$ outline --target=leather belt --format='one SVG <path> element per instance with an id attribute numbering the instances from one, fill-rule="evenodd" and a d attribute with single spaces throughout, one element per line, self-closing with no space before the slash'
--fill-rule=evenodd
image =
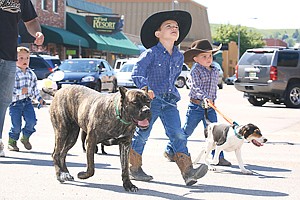
<path id="1" fill-rule="evenodd" d="M 202 100 L 190 98 L 190 102 L 195 103 L 193 104 L 201 105 L 202 104 Z"/>

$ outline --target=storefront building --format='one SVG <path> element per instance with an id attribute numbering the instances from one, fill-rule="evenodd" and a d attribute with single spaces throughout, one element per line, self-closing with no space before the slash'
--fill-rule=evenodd
<path id="1" fill-rule="evenodd" d="M 23 23 L 20 23 L 19 29 L 20 39 L 20 43 L 30 45 L 31 52 L 39 52 L 43 54 L 58 55 L 61 60 L 72 57 L 99 57 L 107 59 L 112 65 L 117 57 L 137 57 L 140 53 L 138 46 L 128 39 L 122 31 L 122 19 L 117 15 L 112 14 L 112 10 L 100 5 L 80 0 L 76 0 L 56 1 L 44 0 L 42 1 L 32 1 L 37 11 L 43 32 L 45 36 L 44 46 L 38 46 L 29 43 L 33 42 L 34 38 L 29 35 Z"/>

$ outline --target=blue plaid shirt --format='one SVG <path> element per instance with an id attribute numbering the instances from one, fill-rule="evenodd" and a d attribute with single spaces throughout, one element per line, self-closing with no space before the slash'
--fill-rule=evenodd
<path id="1" fill-rule="evenodd" d="M 155 96 L 163 96 L 166 94 L 172 94 L 176 96 L 178 101 L 180 98 L 180 94 L 175 86 L 175 82 L 182 71 L 182 67 L 184 58 L 176 46 L 173 47 L 173 52 L 171 56 L 168 52 L 159 41 L 158 44 L 143 52 L 140 56 L 138 61 L 135 66 L 133 71 L 132 78 L 137 87 L 140 88 L 146 86 L 154 92 Z"/>
<path id="2" fill-rule="evenodd" d="M 25 73 L 18 67 L 17 66 L 15 80 L 15 85 L 13 90 L 13 94 L 12 101 L 13 102 L 24 99 L 29 98 L 34 99 L 32 98 L 36 98 L 39 101 L 41 98 L 40 93 L 37 87 L 37 78 L 35 74 L 30 68 L 26 68 L 26 72 Z M 23 88 L 26 87 L 28 88 L 28 93 L 26 94 L 22 94 L 22 88 Z"/>
<path id="3" fill-rule="evenodd" d="M 203 66 L 198 63 L 195 63 L 192 68 L 191 72 L 192 82 L 192 86 L 189 95 L 191 98 L 196 99 L 202 100 L 205 98 L 212 99 L 210 100 L 215 101 L 216 97 L 218 80 L 219 76 L 219 72 L 217 68 L 212 66 L 211 65 L 211 70 L 209 70 Z"/>

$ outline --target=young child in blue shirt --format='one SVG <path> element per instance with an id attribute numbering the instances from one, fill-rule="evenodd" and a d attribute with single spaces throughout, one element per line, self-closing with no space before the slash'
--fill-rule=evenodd
<path id="1" fill-rule="evenodd" d="M 198 179 L 204 176 L 207 172 L 208 168 L 206 164 L 201 164 L 198 168 L 194 169 L 192 164 L 190 155 L 186 146 L 187 140 L 182 131 L 181 124 L 177 103 L 180 99 L 180 95 L 174 83 L 181 72 L 184 59 L 177 46 L 185 37 L 188 33 L 191 25 L 191 15 L 185 11 L 176 10 L 174 11 L 165 11 L 153 14 L 144 23 L 141 30 L 141 41 L 147 50 L 142 53 L 134 69 L 132 76 L 134 82 L 139 89 L 148 85 L 150 98 L 152 99 L 151 106 L 151 110 L 152 116 L 149 128 L 145 130 L 138 128 L 137 129 L 132 140 L 132 148 L 130 151 L 130 178 L 134 180 L 149 181 L 153 179 L 153 177 L 145 173 L 142 168 L 142 154 L 154 123 L 159 117 L 163 124 L 167 135 L 174 150 L 174 159 L 180 170 L 186 185 L 192 185 L 196 183 Z"/>
<path id="2" fill-rule="evenodd" d="M 17 66 L 15 80 L 15 85 L 13 91 L 12 103 L 9 106 L 9 114 L 11 118 L 11 128 L 9 134 L 8 149 L 11 151 L 20 151 L 17 145 L 17 141 L 20 136 L 20 132 L 22 132 L 21 142 L 27 150 L 31 150 L 32 146 L 29 141 L 29 137 L 36 131 L 34 127 L 35 127 L 37 121 L 33 105 L 32 104 L 32 99 L 36 98 L 42 106 L 45 102 L 40 95 L 39 91 L 37 87 L 37 78 L 35 74 L 29 67 L 30 52 L 28 48 L 24 47 L 17 47 L 17 60 L 16 64 Z M 25 125 L 22 129 L 22 117 L 25 121 Z"/>

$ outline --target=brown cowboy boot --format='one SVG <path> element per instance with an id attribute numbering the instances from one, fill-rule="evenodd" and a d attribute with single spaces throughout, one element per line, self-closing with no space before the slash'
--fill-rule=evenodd
<path id="1" fill-rule="evenodd" d="M 174 157 L 175 161 L 179 168 L 181 172 L 183 179 L 184 179 L 187 186 L 190 186 L 196 183 L 197 181 L 197 179 L 201 178 L 206 174 L 208 170 L 208 166 L 204 164 L 201 164 L 198 168 L 194 169 L 192 164 L 191 157 L 183 153 L 176 153 Z"/>
<path id="2" fill-rule="evenodd" d="M 153 179 L 153 177 L 149 175 L 148 175 L 143 171 L 141 167 L 142 165 L 142 156 L 135 151 L 131 148 L 130 150 L 129 157 L 129 176 L 131 180 L 144 181 L 149 181 Z"/>

